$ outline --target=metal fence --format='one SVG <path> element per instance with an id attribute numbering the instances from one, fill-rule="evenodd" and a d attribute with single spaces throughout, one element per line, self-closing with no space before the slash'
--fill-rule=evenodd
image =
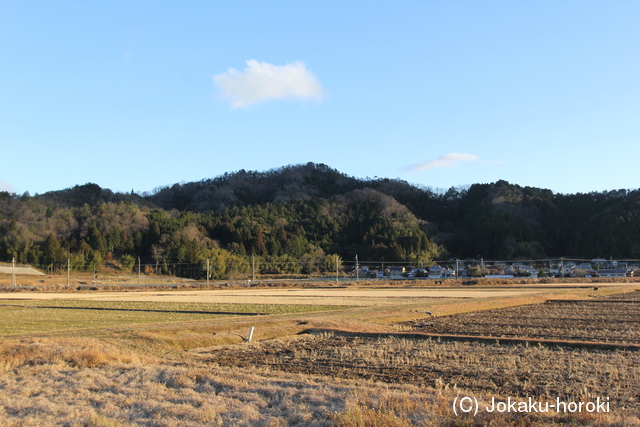
<path id="1" fill-rule="evenodd" d="M 263 277 L 298 277 L 303 278 L 326 277 L 351 277 L 368 278 L 389 277 L 391 269 L 405 276 L 416 277 L 427 277 L 428 269 L 436 265 L 444 270 L 455 271 L 455 274 L 447 277 L 462 277 L 461 272 L 474 271 L 474 274 L 486 275 L 492 273 L 505 274 L 504 271 L 518 271 L 520 276 L 533 273 L 568 275 L 570 270 L 590 268 L 594 271 L 601 269 L 612 269 L 619 265 L 624 268 L 640 270 L 640 260 L 636 259 L 615 260 L 602 258 L 589 260 L 568 257 L 522 260 L 449 259 L 445 260 L 436 260 L 428 263 L 404 262 L 388 262 L 377 260 L 345 260 L 338 258 L 336 263 L 332 265 L 326 261 L 308 260 L 285 260 L 273 261 L 257 257 L 239 261 L 217 263 L 210 260 L 203 260 L 193 263 L 160 260 L 156 262 L 143 262 L 139 257 L 133 265 L 124 266 L 116 261 L 109 261 L 100 264 L 67 262 L 40 266 L 15 264 L 15 267 L 28 267 L 35 268 L 47 274 L 90 273 L 178 277 L 198 280 L 231 278 L 242 279 L 255 279 Z M 0 262 L 0 266 L 12 268 L 14 264 Z"/>

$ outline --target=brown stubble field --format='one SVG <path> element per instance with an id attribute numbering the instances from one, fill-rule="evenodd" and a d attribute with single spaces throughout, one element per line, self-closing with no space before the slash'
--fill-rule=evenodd
<path id="1" fill-rule="evenodd" d="M 452 318 L 433 318 L 407 322 L 405 330 L 443 334 L 472 335 L 511 338 L 532 338 L 546 340 L 584 341 L 607 343 L 640 344 L 640 299 L 612 299 L 608 300 L 588 301 L 550 301 L 545 303 L 505 308 L 499 311 L 484 311 L 461 314 Z"/>
<path id="2" fill-rule="evenodd" d="M 41 292 L 13 292 L 0 296 L 0 319 L 31 325 L 27 333 L 6 326 L 0 342 L 0 425 L 182 426 L 219 425 L 387 425 L 391 426 L 430 425 L 634 425 L 639 423 L 640 352 L 630 349 L 583 348 L 567 341 L 606 342 L 630 346 L 637 341 L 637 303 L 592 302 L 596 300 L 634 299 L 636 284 L 614 284 L 594 290 L 589 286 L 488 286 L 428 288 L 406 287 L 396 285 L 392 287 L 352 286 L 333 288 L 230 289 L 198 292 L 170 289 L 159 291 L 45 293 Z M 481 414 L 457 418 L 451 407 L 455 397 L 474 396 L 483 404 L 493 399 L 524 398 L 588 401 L 598 396 L 610 398 L 612 413 Z M 499 337 L 553 338 L 568 345 L 504 344 Z M 482 342 L 459 339 L 428 338 L 429 334 L 449 337 L 466 335 L 490 338 Z M 250 325 L 256 327 L 253 342 L 245 342 Z M 592 301 L 577 303 L 545 302 L 550 299 Z"/>

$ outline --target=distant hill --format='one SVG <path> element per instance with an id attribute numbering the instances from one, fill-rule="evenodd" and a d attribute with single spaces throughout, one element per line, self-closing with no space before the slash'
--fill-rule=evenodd
<path id="1" fill-rule="evenodd" d="M 145 195 L 116 193 L 92 183 L 31 197 L 0 193 L 0 260 L 14 257 L 21 262 L 47 266 L 64 261 L 71 255 L 78 265 L 97 265 L 110 257 L 128 260 L 139 256 L 158 268 L 169 269 L 171 263 L 196 263 L 214 257 L 226 266 L 219 276 L 247 267 L 247 259 L 252 255 L 280 262 L 283 267 L 293 259 L 308 259 L 308 266 L 321 267 L 333 253 L 349 260 L 357 254 L 362 259 L 424 263 L 446 257 L 503 259 L 553 257 L 586 257 L 640 258 L 640 191 L 623 190 L 582 194 L 556 194 L 546 189 L 523 187 L 503 181 L 438 192 L 395 179 L 360 179 L 348 176 L 323 164 L 308 163 L 303 165 L 292 165 L 264 172 L 240 171 L 197 182 L 175 184 Z"/>
<path id="2" fill-rule="evenodd" d="M 165 187 L 147 198 L 162 209 L 173 209 L 200 212 L 211 210 L 220 211 L 226 208 L 271 203 L 279 204 L 291 201 L 308 200 L 315 197 L 324 199 L 368 186 L 367 182 L 343 174 L 322 164 L 307 163 L 306 165 L 289 166 L 264 172 L 247 171 L 243 170 L 233 173 L 227 173 L 217 178 Z"/>
<path id="3" fill-rule="evenodd" d="M 414 186 L 404 181 L 388 179 L 363 180 L 348 176 L 323 164 L 309 163 L 305 165 L 289 166 L 265 172 L 236 172 L 213 179 L 167 187 L 148 197 L 153 203 L 165 209 L 189 210 L 197 212 L 270 203 L 278 204 L 295 200 L 326 199 L 359 189 L 370 188 L 392 197 L 411 211 L 416 217 L 429 223 L 431 235 L 448 249 L 449 253 L 467 257 L 480 256 L 499 258 L 555 256 L 597 256 L 640 257 L 638 191 L 623 190 L 570 195 L 554 193 L 550 190 L 531 187 L 523 187 L 503 181 L 487 184 L 476 184 L 464 189 L 451 188 L 444 193 Z"/>
<path id="4" fill-rule="evenodd" d="M 83 185 L 77 185 L 71 188 L 50 192 L 34 197 L 36 199 L 62 206 L 73 207 L 83 206 L 84 204 L 95 205 L 102 203 L 117 203 L 124 202 L 133 203 L 141 205 L 148 205 L 147 201 L 140 196 L 134 193 L 129 194 L 123 193 L 115 193 L 108 189 L 102 189 L 99 185 L 92 183 L 87 183 Z"/>

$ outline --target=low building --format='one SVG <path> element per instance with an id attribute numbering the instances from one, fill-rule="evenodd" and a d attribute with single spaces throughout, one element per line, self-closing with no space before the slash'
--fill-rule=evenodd
<path id="1" fill-rule="evenodd" d="M 428 274 L 426 269 L 420 268 L 414 268 L 409 271 L 409 277 L 426 277 L 427 275 Z"/>
<path id="2" fill-rule="evenodd" d="M 613 278 L 620 277 L 627 277 L 627 274 L 628 270 L 626 269 L 600 269 L 598 272 L 598 276 L 601 277 Z"/>
<path id="3" fill-rule="evenodd" d="M 442 278 L 448 279 L 457 277 L 456 276 L 456 274 L 455 270 L 448 268 L 447 268 L 443 270 L 442 274 Z"/>
<path id="4" fill-rule="evenodd" d="M 597 268 L 605 268 L 608 264 L 608 260 L 607 260 L 603 258 L 594 258 L 596 259 L 592 259 L 591 264 L 592 268 L 596 269 Z"/>
<path id="5" fill-rule="evenodd" d="M 458 266 L 457 271 L 456 273 L 457 277 L 467 277 L 467 275 L 466 268 L 463 266 Z"/>
<path id="6" fill-rule="evenodd" d="M 575 267 L 572 273 L 572 277 L 592 277 L 596 274 L 596 270 L 592 268 L 590 263 L 581 263 Z"/>
<path id="7" fill-rule="evenodd" d="M 433 279 L 438 279 L 443 277 L 443 273 L 444 269 L 440 266 L 436 264 L 430 267 L 429 270 L 428 274 L 428 278 Z"/>
<path id="8" fill-rule="evenodd" d="M 394 278 L 403 278 L 404 276 L 405 271 L 405 267 L 402 267 L 394 266 L 388 268 L 389 273 L 389 277 L 393 279 Z"/>

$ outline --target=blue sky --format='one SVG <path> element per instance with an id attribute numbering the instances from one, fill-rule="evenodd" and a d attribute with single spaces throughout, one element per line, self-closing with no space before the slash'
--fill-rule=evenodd
<path id="1" fill-rule="evenodd" d="M 310 162 L 323 163 L 355 177 L 389 177 L 439 189 L 498 180 L 570 193 L 640 187 L 640 1 L 232 1 L 0 1 L 0 190 L 35 194 L 91 182 L 116 191 L 145 191 L 182 181 L 195 181 L 242 169 L 262 171 L 286 165 Z"/>

